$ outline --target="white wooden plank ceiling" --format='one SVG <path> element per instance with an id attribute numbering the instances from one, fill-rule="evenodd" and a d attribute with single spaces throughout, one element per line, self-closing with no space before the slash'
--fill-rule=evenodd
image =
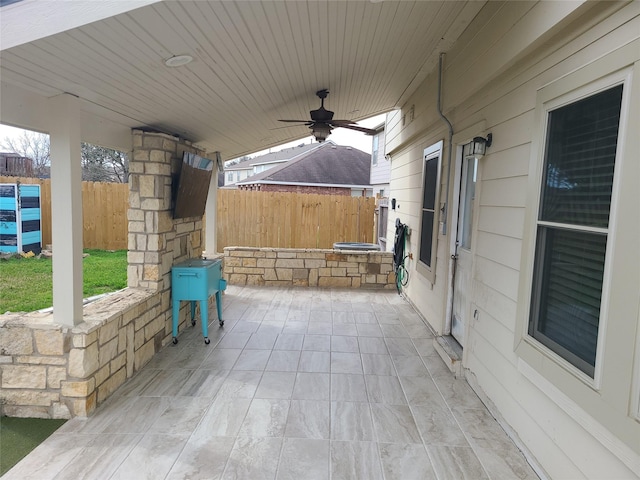
<path id="1" fill-rule="evenodd" d="M 483 2 L 443 1 L 387 1 L 376 3 L 364 1 L 173 1 L 155 3 L 0 51 L 1 80 L 49 98 L 67 91 L 80 97 L 89 111 L 98 106 L 125 116 L 128 127 L 150 127 L 190 139 L 210 151 L 218 150 L 227 159 L 308 135 L 306 126 L 283 127 L 278 118 L 308 119 L 309 111 L 320 107 L 315 92 L 325 87 L 331 92 L 324 105 L 338 117 L 359 120 L 399 107 L 424 77 L 436 67 L 438 54 L 454 42 L 482 6 Z M 182 53 L 195 57 L 193 63 L 177 68 L 167 68 L 163 60 Z M 58 10 L 73 2 L 48 2 Z"/>

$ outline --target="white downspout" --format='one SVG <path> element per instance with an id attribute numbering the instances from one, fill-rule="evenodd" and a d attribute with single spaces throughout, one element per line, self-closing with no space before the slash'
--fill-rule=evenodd
<path id="1" fill-rule="evenodd" d="M 452 164 L 452 160 L 453 136 L 454 132 L 452 124 L 443 113 L 441 101 L 442 97 L 443 56 L 446 54 L 442 51 L 439 56 L 438 87 L 437 109 L 441 119 L 447 124 L 449 135 L 448 134 L 447 169 L 446 192 L 445 203 L 441 211 L 443 218 L 442 234 L 447 236 L 448 216 L 448 210 L 450 191 Z M 446 305 L 444 335 L 450 334 L 451 330 L 451 321 L 453 305 L 453 287 L 454 259 L 450 256 L 448 260 L 448 277 L 450 280 L 447 291 L 447 300 Z"/>

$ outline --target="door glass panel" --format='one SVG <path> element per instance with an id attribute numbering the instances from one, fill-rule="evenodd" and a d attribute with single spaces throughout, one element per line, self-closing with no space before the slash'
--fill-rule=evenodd
<path id="1" fill-rule="evenodd" d="M 478 161 L 476 157 L 468 157 L 463 159 L 463 171 L 461 195 L 461 209 L 459 231 L 459 245 L 467 250 L 471 250 L 472 231 L 473 213 L 476 187 L 477 173 L 477 163 Z"/>

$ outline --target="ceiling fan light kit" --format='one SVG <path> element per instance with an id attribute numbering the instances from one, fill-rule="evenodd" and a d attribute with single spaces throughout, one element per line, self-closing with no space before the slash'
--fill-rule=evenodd
<path id="1" fill-rule="evenodd" d="M 326 140 L 326 138 L 330 135 L 332 128 L 328 125 L 316 125 L 313 129 L 312 131 L 315 138 L 320 143 Z"/>
<path id="2" fill-rule="evenodd" d="M 334 112 L 324 109 L 324 100 L 330 92 L 326 88 L 316 92 L 316 94 L 321 100 L 321 105 L 319 109 L 310 111 L 311 120 L 294 120 L 284 119 L 278 121 L 293 123 L 298 123 L 303 124 L 309 127 L 317 141 L 322 143 L 329 136 L 333 128 L 346 128 L 362 132 L 373 136 L 377 131 L 357 126 L 352 120 L 333 120 Z"/>

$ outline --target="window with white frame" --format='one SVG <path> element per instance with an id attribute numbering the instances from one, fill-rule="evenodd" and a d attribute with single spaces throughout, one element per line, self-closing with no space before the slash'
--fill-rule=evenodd
<path id="1" fill-rule="evenodd" d="M 519 358 L 518 370 L 577 422 L 622 458 L 630 448 L 640 456 L 640 424 L 637 413 L 640 402 L 640 341 L 639 334 L 640 250 L 638 246 L 640 191 L 638 187 L 640 168 L 636 153 L 640 120 L 640 111 L 632 106 L 640 96 L 640 84 L 636 80 L 640 71 L 639 40 L 541 87 L 536 94 L 536 121 L 531 150 L 519 288 L 514 349 Z"/>
<path id="2" fill-rule="evenodd" d="M 227 181 L 229 182 L 233 182 L 233 172 L 228 172 L 227 177 Z"/>
<path id="3" fill-rule="evenodd" d="M 623 85 L 616 86 L 548 112 L 543 174 L 536 237 L 536 244 L 528 334 L 593 378 L 595 366 L 611 204 L 623 89 Z"/>
<path id="4" fill-rule="evenodd" d="M 379 135 L 375 135 L 374 137 L 373 135 L 372 146 L 372 165 L 375 166 L 378 164 L 379 142 Z"/>
<path id="5" fill-rule="evenodd" d="M 436 252 L 438 229 L 438 217 L 437 212 L 439 203 L 438 199 L 439 191 L 442 150 L 443 142 L 441 141 L 424 149 L 421 220 L 419 255 L 419 261 L 416 268 L 431 282 L 435 283 L 435 268 Z"/>

